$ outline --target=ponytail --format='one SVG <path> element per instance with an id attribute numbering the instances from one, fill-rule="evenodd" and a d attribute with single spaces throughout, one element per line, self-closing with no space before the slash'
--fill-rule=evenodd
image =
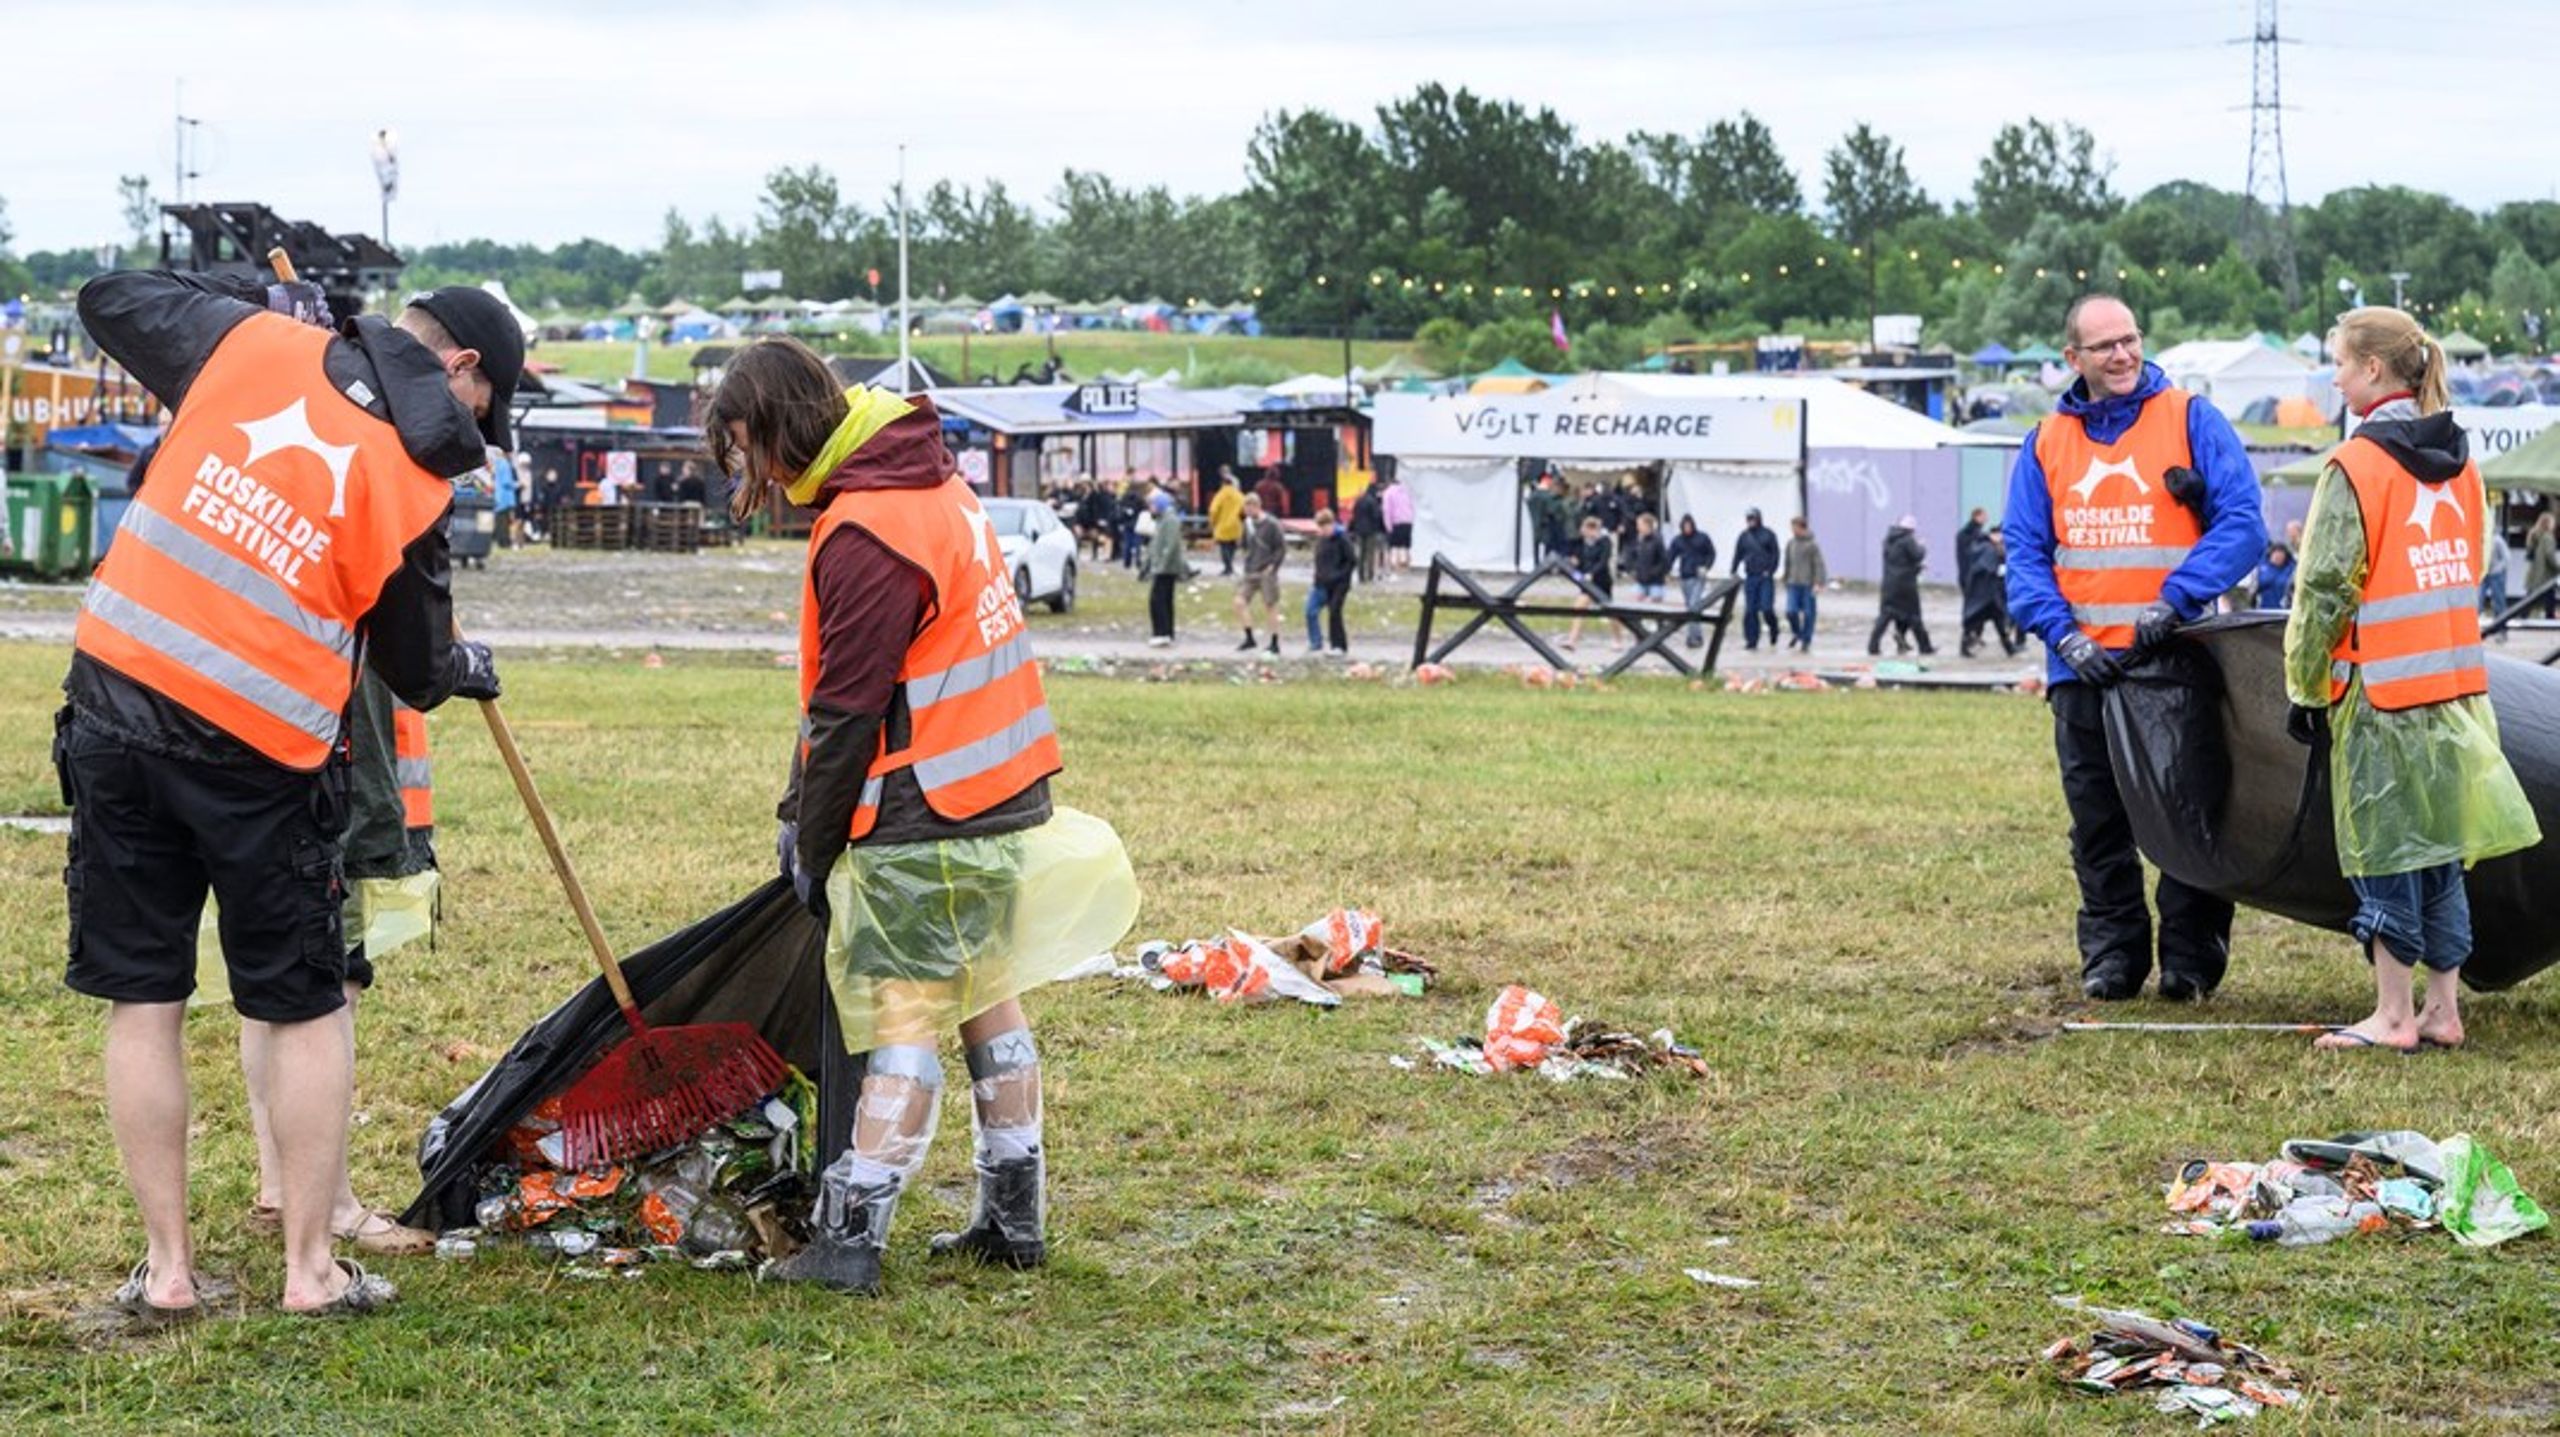
<path id="1" fill-rule="evenodd" d="M 2446 356 L 2439 342 L 2421 332 L 2416 354 L 2419 370 L 2413 389 L 2416 403 L 2422 415 L 2438 413 L 2451 408 Z"/>

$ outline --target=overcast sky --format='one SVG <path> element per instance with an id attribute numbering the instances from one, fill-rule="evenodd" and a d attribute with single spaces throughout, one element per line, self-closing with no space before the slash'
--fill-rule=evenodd
<path id="1" fill-rule="evenodd" d="M 1373 125 L 1375 107 L 1429 80 L 1555 109 L 1587 137 L 1698 128 L 1742 108 L 1768 121 L 1817 206 L 1821 154 L 1857 119 L 1903 143 L 1913 172 L 1935 197 L 1961 195 L 1997 126 L 2033 114 L 2094 130 L 2127 194 L 2175 177 L 2241 187 L 2248 139 L 2249 0 L 2157 0 L 2108 8 L 1944 0 L 1581 0 L 1512 5 L 1501 0 L 1114 0 L 1076 5 L 954 0 L 929 5 L 647 0 L 540 6 L 509 0 L 287 6 L 266 0 L 90 0 L 7 7 L 11 81 L 0 89 L 0 186 L 20 251 L 96 243 L 121 233 L 116 177 L 140 171 L 168 198 L 176 108 L 202 120 L 198 199 L 253 199 L 340 231 L 378 226 L 370 137 L 386 124 L 399 136 L 403 181 L 390 218 L 394 246 L 478 236 L 549 243 L 591 235 L 631 247 L 655 242 L 667 207 L 744 221 L 770 168 L 819 162 L 867 205 L 885 201 L 905 139 L 912 185 L 999 177 L 1021 198 L 1044 199 L 1067 166 L 1198 194 L 1240 188 L 1247 138 L 1267 112 L 1317 107 Z M 2560 194 L 2560 146 L 2539 142 L 2560 13 L 2548 0 L 2473 0 L 2427 12 L 2378 0 L 2285 0 L 2285 152 L 2295 201 L 2366 182 L 2423 185 L 2473 206 Z"/>

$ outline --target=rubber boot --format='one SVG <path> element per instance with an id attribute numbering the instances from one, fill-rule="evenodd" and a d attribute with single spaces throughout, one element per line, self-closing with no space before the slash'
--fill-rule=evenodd
<path id="1" fill-rule="evenodd" d="M 867 1186 L 842 1182 L 832 1170 L 821 1178 L 821 1192 L 812 1215 L 813 1241 L 790 1256 L 767 1265 L 762 1274 L 764 1280 L 812 1284 L 851 1294 L 876 1297 L 880 1289 L 882 1260 L 887 1234 L 903 1182 Z"/>
<path id="2" fill-rule="evenodd" d="M 1044 1156 L 1037 1156 L 978 1167 L 979 1187 L 977 1207 L 970 1225 L 961 1232 L 940 1234 L 931 1239 L 929 1249 L 934 1256 L 968 1255 L 983 1263 L 1002 1265 L 1019 1270 L 1039 1267 L 1045 1263 L 1044 1216 Z"/>

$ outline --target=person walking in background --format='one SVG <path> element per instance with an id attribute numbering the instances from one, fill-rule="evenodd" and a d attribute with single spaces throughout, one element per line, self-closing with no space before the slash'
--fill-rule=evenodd
<path id="1" fill-rule="evenodd" d="M 2298 567 L 2291 549 L 2281 540 L 2269 543 L 2266 556 L 2256 570 L 2254 607 L 2260 610 L 2284 610 L 2291 606 L 2293 589 Z"/>
<path id="2" fill-rule="evenodd" d="M 1804 515 L 1791 518 L 1791 534 L 1785 549 L 1784 576 L 1787 592 L 1787 617 L 1791 646 L 1809 654 L 1813 641 L 1818 610 L 1818 592 L 1830 581 L 1823 553 Z"/>
<path id="3" fill-rule="evenodd" d="M 1530 494 L 1528 503 L 1538 562 L 1542 565 L 1549 560 L 1568 558 L 1572 544 L 1570 508 L 1562 492 L 1560 478 L 1550 469 L 1541 472 Z"/>
<path id="4" fill-rule="evenodd" d="M 2497 515 L 2493 512 L 2486 516 L 2485 562 L 2479 587 L 2479 606 L 2486 616 L 2493 618 L 2506 608 L 2508 590 L 2508 572 L 2511 561 L 2511 547 L 2498 526 Z"/>
<path id="5" fill-rule="evenodd" d="M 1416 507 L 1411 491 L 1399 478 L 1391 476 L 1385 480 L 1381 500 L 1382 517 L 1387 526 L 1388 562 L 1396 570 L 1410 569 Z"/>
<path id="6" fill-rule="evenodd" d="M 1872 656 L 1880 653 L 1881 642 L 1889 626 L 1893 630 L 1897 653 L 1909 653 L 1914 637 L 1923 656 L 1935 653 L 1922 615 L 1919 582 L 1926 555 L 1925 543 L 1916 536 L 1916 516 L 1905 514 L 1889 530 L 1883 542 L 1878 616 L 1872 629 L 1867 652 Z"/>
<path id="7" fill-rule="evenodd" d="M 1288 517 L 1288 492 L 1276 468 L 1267 468 L 1255 485 L 1254 494 L 1261 500 L 1264 512 L 1275 520 Z"/>
<path id="8" fill-rule="evenodd" d="M 1963 576 L 1960 656 L 1971 657 L 1980 644 L 1983 628 L 1988 627 L 2007 655 L 2014 656 L 2022 647 L 2011 626 L 2005 597 L 2006 551 L 2001 526 L 1990 525 L 1972 547 L 1972 566 Z"/>
<path id="9" fill-rule="evenodd" d="M 1152 486 L 1133 475 L 1124 481 L 1117 500 L 1115 516 L 1115 555 L 1121 567 L 1136 570 L 1141 560 L 1143 534 L 1141 530 L 1150 517 L 1149 496 Z"/>
<path id="10" fill-rule="evenodd" d="M 1381 497 L 1375 483 L 1364 487 L 1353 503 L 1351 531 L 1358 545 L 1358 583 L 1374 583 L 1380 575 L 1386 550 L 1386 528 Z"/>
<path id="11" fill-rule="evenodd" d="M 1975 554 L 1989 532 L 1987 524 L 1988 515 L 1985 509 L 1977 507 L 1970 511 L 1967 522 L 1957 532 L 1954 543 L 1955 570 L 1960 586 L 1972 571 Z"/>
<path id="12" fill-rule="evenodd" d="M 1685 606 L 1694 613 L 1700 606 L 1717 555 L 1713 539 L 1698 528 L 1694 516 L 1684 515 L 1679 522 L 1679 531 L 1670 542 L 1669 549 L 1675 573 L 1681 585 Z M 1687 627 L 1685 646 L 1699 649 L 1704 643 L 1704 625 L 1694 620 Z"/>
<path id="13" fill-rule="evenodd" d="M 493 487 L 494 536 L 499 547 L 512 549 L 515 544 L 516 511 L 519 505 L 519 470 L 511 455 L 504 450 L 493 447 L 490 452 Z"/>
<path id="14" fill-rule="evenodd" d="M 1574 550 L 1570 562 L 1573 576 L 1598 592 L 1603 603 L 1613 598 L 1615 569 L 1614 556 L 1615 547 L 1599 513 L 1585 513 L 1580 522 L 1581 539 Z M 1571 651 L 1578 646 L 1584 622 L 1578 615 L 1571 623 L 1562 647 Z M 1588 594 L 1581 594 L 1576 601 L 1577 609 L 1589 609 L 1593 602 Z"/>
<path id="15" fill-rule="evenodd" d="M 1285 558 L 1286 538 L 1278 519 L 1265 511 L 1258 496 L 1247 496 L 1243 502 L 1242 529 L 1243 572 L 1235 593 L 1235 612 L 1244 636 L 1237 652 L 1250 652 L 1257 646 L 1253 618 L 1253 604 L 1260 601 L 1270 656 L 1278 657 L 1281 651 L 1276 622 L 1279 603 L 1279 574 Z"/>
<path id="16" fill-rule="evenodd" d="M 1636 586 L 1638 597 L 1649 602 L 1662 602 L 1667 596 L 1667 585 L 1672 565 L 1669 549 L 1659 534 L 1658 519 L 1647 511 L 1638 515 L 1635 521 L 1635 535 L 1628 558 L 1629 573 Z"/>
<path id="17" fill-rule="evenodd" d="M 1097 561 L 1107 561 L 1116 557 L 1118 525 L 1116 500 L 1105 485 L 1091 478 L 1082 478 L 1078 482 L 1080 497 L 1077 503 L 1075 524 L 1079 537 L 1091 550 L 1091 557 Z"/>
<path id="18" fill-rule="evenodd" d="M 1745 525 L 1734 545 L 1733 571 L 1744 576 L 1744 620 L 1746 651 L 1757 649 L 1763 624 L 1773 648 L 1778 644 L 1779 627 L 1774 603 L 1776 574 L 1781 564 L 1781 550 L 1775 534 L 1764 526 L 1761 510 L 1754 506 L 1747 511 Z"/>
<path id="19" fill-rule="evenodd" d="M 2064 319 L 2065 359 L 2079 377 L 2026 440 L 2013 467 L 2003 520 L 2008 542 L 2008 603 L 2017 624 L 2043 639 L 2059 775 L 2070 818 L 2070 847 L 2081 900 L 2077 924 L 2083 993 L 2104 1002 L 2137 995 L 2152 967 L 2154 937 L 2142 862 L 2108 756 L 2100 691 L 2122 679 L 2125 658 L 2170 642 L 2180 623 L 2199 617 L 2243 577 L 2267 546 L 2260 486 L 2237 433 L 2207 399 L 2173 388 L 2159 367 L 2143 359 L 2141 332 L 2132 310 L 2113 295 L 2089 294 L 2074 302 Z M 2161 997 L 2186 1002 L 2209 996 L 2226 972 L 2233 904 L 2162 873 L 2156 889 Z"/>
<path id="20" fill-rule="evenodd" d="M 1221 465 L 1219 486 L 1206 505 L 1210 536 L 1219 549 L 1222 576 L 1234 576 L 1236 553 L 1242 537 L 1245 498 L 1230 469 Z"/>
<path id="21" fill-rule="evenodd" d="M 2542 593 L 2541 610 L 2543 618 L 2551 620 L 2560 609 L 2560 599 L 2544 591 L 2560 573 L 2560 514 L 2546 506 L 2534 521 L 2528 532 L 2526 542 L 2528 597 Z"/>
<path id="22" fill-rule="evenodd" d="M 1358 566 L 1358 552 L 1347 527 L 1338 521 L 1332 509 L 1320 508 L 1313 517 L 1317 535 L 1313 554 L 1314 576 L 1304 610 L 1311 654 L 1331 653 L 1339 657 L 1348 653 L 1344 606 Z M 1326 627 L 1318 629 L 1320 612 Z"/>
<path id="23" fill-rule="evenodd" d="M 1177 584 L 1194 573 L 1188 561 L 1181 510 L 1171 494 L 1158 490 L 1149 502 L 1152 530 L 1140 559 L 1139 576 L 1149 582 L 1150 647 L 1170 647 L 1175 641 Z"/>
<path id="24" fill-rule="evenodd" d="M 2464 1042 L 2457 973 L 2473 948 L 2464 868 L 2541 842 L 2537 819 L 2501 749 L 2467 554 L 2476 552 L 2492 519 L 2466 434 L 2451 418 L 2443 350 L 2412 318 L 2395 308 L 2349 310 L 2331 336 L 2337 386 L 2362 422 L 2326 463 L 2314 491 L 2284 649 L 2289 733 L 2328 765 L 2337 855 L 2359 905 L 2349 927 L 2373 970 L 2378 1003 L 2372 1015 L 2314 1041 L 2324 1050 L 2455 1048 Z M 2416 1004 L 2415 968 L 2428 969 L 2423 1009 Z"/>

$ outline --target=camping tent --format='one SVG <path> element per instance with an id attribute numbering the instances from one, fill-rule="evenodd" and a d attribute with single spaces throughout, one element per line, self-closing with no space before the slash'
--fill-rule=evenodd
<path id="1" fill-rule="evenodd" d="M 2036 342 L 2014 353 L 2009 363 L 2017 365 L 2060 363 L 2064 357 L 2060 352 L 2041 342 Z"/>
<path id="2" fill-rule="evenodd" d="M 1995 341 L 1987 344 L 1969 357 L 1969 362 L 1978 366 L 1995 368 L 2009 364 L 2016 358 L 2015 354 L 2004 346 Z"/>
<path id="3" fill-rule="evenodd" d="M 1469 385 L 1469 392 L 1476 394 L 1531 394 L 1546 390 L 1562 377 L 1533 370 L 1516 359 L 1506 358 L 1498 364 L 1476 376 Z"/>
<path id="4" fill-rule="evenodd" d="M 2308 396 L 2312 365 L 2288 351 L 2253 340 L 2191 341 L 2173 346 L 2154 357 L 2170 383 L 2208 398 L 2225 417 L 2236 420 L 2261 399 L 2277 402 Z"/>
<path id="5" fill-rule="evenodd" d="M 2458 360 L 2473 360 L 2487 358 L 2491 351 L 2485 342 L 2458 330 L 2439 339 L 2439 345 L 2448 358 Z"/>
<path id="6" fill-rule="evenodd" d="M 2482 461 L 2479 466 L 2483 482 L 2492 489 L 2560 494 L 2560 425 L 2544 429 L 2527 441 L 2503 453 Z"/>

